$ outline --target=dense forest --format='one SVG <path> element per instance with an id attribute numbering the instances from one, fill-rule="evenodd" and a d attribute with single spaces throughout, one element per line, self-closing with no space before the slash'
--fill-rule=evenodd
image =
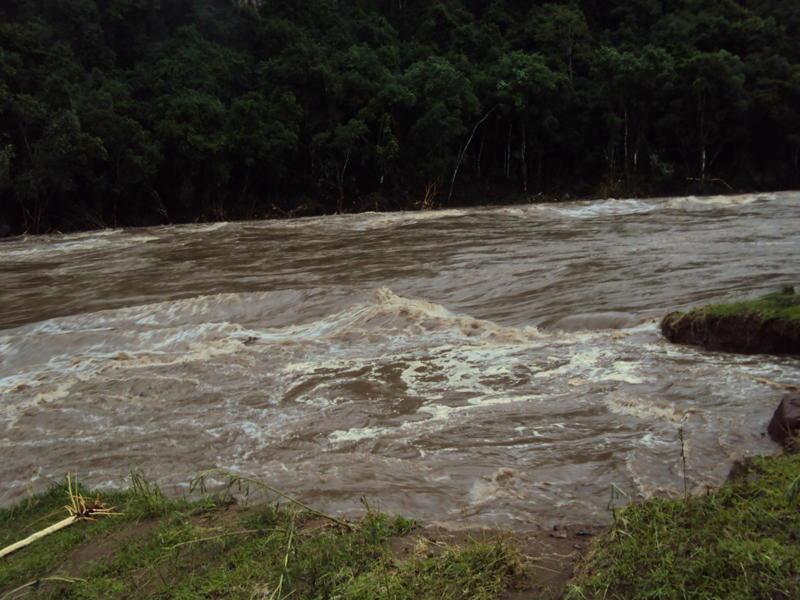
<path id="1" fill-rule="evenodd" d="M 247 0 L 4 0 L 0 9 L 0 231 L 16 233 L 87 227 L 440 206 L 523 198 L 789 188 L 800 185 L 800 2 L 793 0 L 589 0 L 543 2 L 515 0 Z"/>

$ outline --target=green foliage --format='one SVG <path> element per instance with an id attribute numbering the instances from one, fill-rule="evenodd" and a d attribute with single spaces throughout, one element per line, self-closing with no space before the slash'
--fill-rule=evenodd
<path id="1" fill-rule="evenodd" d="M 732 316 L 739 316 L 754 317 L 764 320 L 778 319 L 789 322 L 800 324 L 800 293 L 796 293 L 791 286 L 784 290 L 768 294 L 762 297 L 751 300 L 726 304 L 710 305 L 697 310 L 701 313 L 717 317 Z"/>
<path id="2" fill-rule="evenodd" d="M 391 569 L 374 568 L 350 579 L 336 590 L 334 597 L 346 600 L 368 600 L 379 597 L 401 600 L 439 600 L 443 598 L 479 600 L 488 600 L 500 597 L 516 573 L 516 554 L 502 541 L 489 542 L 472 542 L 465 547 L 450 547 L 440 554 L 425 553 L 424 543 L 421 553 Z"/>
<path id="3" fill-rule="evenodd" d="M 105 504 L 114 509 L 115 515 L 77 523 L 56 533 L 36 541 L 31 545 L 0 561 L 0 593 L 32 580 L 49 575 L 65 575 L 63 567 L 66 558 L 82 546 L 90 546 L 125 529 L 136 530 L 140 522 L 153 517 L 170 515 L 185 518 L 189 515 L 201 513 L 215 508 L 215 503 L 209 499 L 193 501 L 167 499 L 155 485 L 146 481 L 140 474 L 132 473 L 131 478 L 131 487 L 125 492 L 109 491 L 99 494 Z M 67 517 L 65 507 L 69 502 L 67 483 L 53 486 L 45 493 L 27 498 L 8 508 L 0 509 L 0 548 L 10 545 Z M 96 493 L 79 486 L 77 491 L 90 501 L 96 497 Z"/>
<path id="4" fill-rule="evenodd" d="M 800 596 L 800 541 L 796 535 L 800 524 L 800 512 L 787 495 L 794 487 L 800 464 L 800 455 L 755 459 L 749 466 L 749 474 L 707 495 L 682 501 L 658 499 L 632 505 L 620 513 L 612 531 L 597 542 L 570 594 L 569 598 L 694 598 L 711 599 L 794 598 Z"/>
<path id="5" fill-rule="evenodd" d="M 35 587 L 36 597 L 55 598 L 103 599 L 139 597 L 177 598 L 278 598 L 371 600 L 375 598 L 414 599 L 492 600 L 500 597 L 518 575 L 518 561 L 516 552 L 503 540 L 468 541 L 456 546 L 444 546 L 413 536 L 414 522 L 371 512 L 351 527 L 344 527 L 313 514 L 271 504 L 244 508 L 223 507 L 206 500 L 191 502 L 169 500 L 153 485 L 134 473 L 128 492 L 101 494 L 105 502 L 113 502 L 122 514 L 91 523 L 79 523 L 42 539 L 0 562 L 0 594 L 32 581 L 41 580 Z M 0 512 L 0 544 L 13 542 L 64 517 L 65 489 L 61 486 Z M 392 550 L 392 542 L 403 542 L 414 551 L 402 555 Z"/>
<path id="6" fill-rule="evenodd" d="M 395 197 L 397 205 L 416 206 L 420 189 L 449 180 L 459 166 L 455 201 L 465 200 L 464 190 L 493 188 L 500 192 L 638 193 L 717 192 L 730 188 L 794 188 L 800 180 L 800 4 L 787 0 L 704 2 L 698 0 L 524 3 L 516 1 L 437 0 L 433 2 L 256 2 L 233 0 L 60 0 L 43 3 L 32 0 L 7 0 L 0 9 L 0 221 L 17 231 L 209 218 L 241 218 L 294 211 L 302 198 L 315 197 L 319 211 L 351 210 L 376 193 Z"/>

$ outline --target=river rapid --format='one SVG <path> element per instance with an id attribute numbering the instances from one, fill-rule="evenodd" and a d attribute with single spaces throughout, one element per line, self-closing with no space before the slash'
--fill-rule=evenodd
<path id="1" fill-rule="evenodd" d="M 665 312 L 800 284 L 800 193 L 618 200 L 412 213 L 364 214 L 294 220 L 162 227 L 18 239 L 0 245 L 0 505 L 12 502 L 71 471 L 88 485 L 119 485 L 130 468 L 138 468 L 173 493 L 182 493 L 194 474 L 215 466 L 255 475 L 325 511 L 358 514 L 362 495 L 375 507 L 454 527 L 482 525 L 523 528 L 561 522 L 606 522 L 612 485 L 632 498 L 684 493 L 679 428 L 684 428 L 687 485 L 694 490 L 721 483 L 737 457 L 778 451 L 763 433 L 782 392 L 763 382 L 798 383 L 800 360 L 784 357 L 730 355 L 671 345 L 659 336 L 657 322 Z"/>

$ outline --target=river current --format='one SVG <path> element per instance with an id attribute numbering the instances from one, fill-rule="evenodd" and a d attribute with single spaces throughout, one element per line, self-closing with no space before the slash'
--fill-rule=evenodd
<path id="1" fill-rule="evenodd" d="M 684 481 L 694 492 L 722 482 L 736 458 L 779 450 L 763 433 L 782 392 L 774 384 L 800 381 L 800 360 L 785 357 L 728 355 L 668 344 L 659 335 L 657 321 L 668 311 L 760 293 L 800 281 L 800 192 L 741 196 L 614 200 L 412 213 L 364 214 L 292 220 L 160 227 L 17 239 L 0 245 L 0 504 L 11 503 L 72 471 L 89 485 L 119 485 L 132 467 L 179 494 L 196 473 L 215 466 L 253 475 L 326 511 L 357 514 L 362 496 L 374 507 L 448 525 L 532 527 L 545 523 L 607 521 L 612 486 L 632 498 L 683 494 Z M 682 428 L 686 463 L 684 474 L 679 433 Z"/>

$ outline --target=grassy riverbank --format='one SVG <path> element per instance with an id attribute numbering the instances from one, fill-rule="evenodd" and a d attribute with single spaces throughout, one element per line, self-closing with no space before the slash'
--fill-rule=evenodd
<path id="1" fill-rule="evenodd" d="M 781 290 L 750 300 L 724 304 L 714 304 L 703 307 L 690 312 L 690 316 L 699 317 L 703 315 L 718 317 L 755 317 L 765 321 L 777 319 L 793 323 L 800 327 L 800 295 L 790 286 Z"/>
<path id="2" fill-rule="evenodd" d="M 421 528 L 408 519 L 367 511 L 362 519 L 349 525 L 290 504 L 241 506 L 224 499 L 177 500 L 168 498 L 140 480 L 126 492 L 103 493 L 102 500 L 115 506 L 118 515 L 72 525 L 0 560 L 0 598 L 32 597 L 97 599 L 143 597 L 175 598 L 350 599 L 469 599 L 560 598 L 565 578 L 552 587 L 544 581 L 560 563 L 567 578 L 580 554 L 575 548 L 577 537 L 560 531 L 541 534 L 534 540 L 493 533 L 451 535 Z M 679 500 L 654 499 L 617 511 L 613 527 L 595 540 L 566 592 L 566 598 L 800 598 L 800 511 L 797 496 L 800 454 L 752 459 L 734 480 L 707 495 Z M 0 546 L 8 545 L 63 518 L 67 489 L 61 485 L 0 512 Z M 545 550 L 542 541 L 562 544 Z M 553 562 L 541 563 L 548 552 Z"/>
<path id="3" fill-rule="evenodd" d="M 704 306 L 685 312 L 674 312 L 666 316 L 661 323 L 661 331 L 670 341 L 702 346 L 708 349 L 746 353 L 775 353 L 800 354 L 800 295 L 790 285 L 783 289 L 751 300 Z"/>
<path id="4" fill-rule="evenodd" d="M 519 555 L 503 537 L 486 536 L 449 543 L 423 536 L 412 521 L 369 511 L 360 521 L 348 525 L 290 505 L 263 504 L 247 508 L 213 499 L 190 501 L 169 499 L 141 480 L 127 492 L 102 494 L 102 498 L 122 514 L 74 524 L 0 560 L 0 598 L 24 597 L 97 599 L 154 597 L 165 598 L 310 598 L 371 599 L 454 598 L 496 599 L 520 581 Z M 6 546 L 65 517 L 66 488 L 58 486 L 43 494 L 0 512 L 0 546 Z"/>
<path id="5" fill-rule="evenodd" d="M 707 495 L 679 500 L 654 499 L 644 503 L 632 505 L 618 512 L 615 524 L 607 534 L 596 541 L 581 572 L 572 585 L 569 598 L 682 598 L 771 599 L 800 597 L 800 511 L 796 494 L 800 472 L 800 455 L 754 458 L 734 480 Z"/>

